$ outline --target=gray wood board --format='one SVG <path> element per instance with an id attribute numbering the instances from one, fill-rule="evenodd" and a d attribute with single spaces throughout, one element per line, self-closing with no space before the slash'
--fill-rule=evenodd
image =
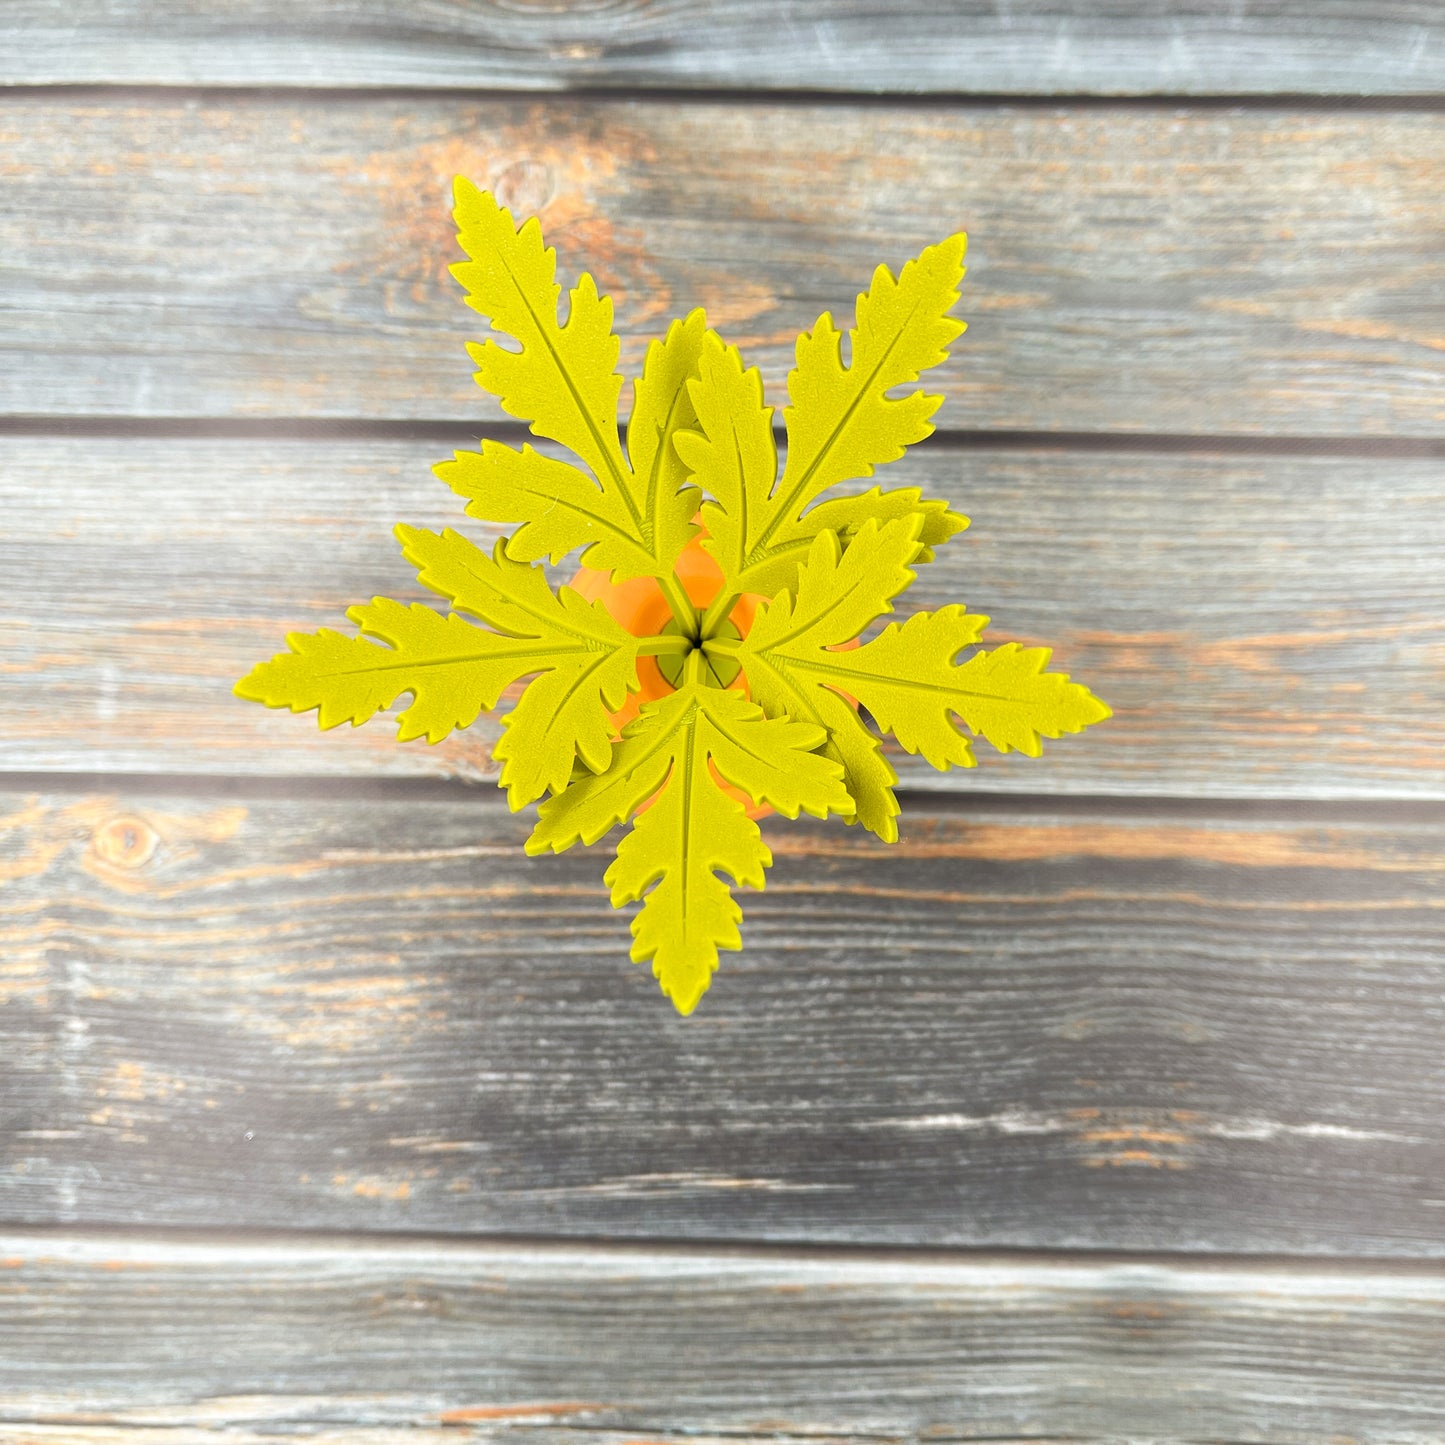
<path id="1" fill-rule="evenodd" d="M 355 1425 L 363 1442 L 405 1429 L 457 1438 L 621 1441 L 626 1438 L 1035 1440 L 1056 1434 L 1072 1440 L 1438 1441 L 1445 1412 L 1445 1284 L 1438 1275 L 1353 1268 L 1320 1271 L 1132 1262 L 1063 1263 L 1000 1257 L 791 1256 L 775 1252 L 486 1247 L 342 1240 L 213 1242 L 0 1235 L 7 1271 L 0 1297 L 0 1416 L 23 1428 L 47 1420 L 62 1430 L 37 1440 L 93 1441 L 86 1428 L 115 1423 L 198 1431 L 175 1438 L 231 1438 L 232 1428 L 287 1440 Z"/>
<path id="2" fill-rule="evenodd" d="M 26 94 L 0 106 L 0 414 L 498 419 L 496 405 L 474 388 L 462 342 L 482 329 L 446 270 L 457 257 L 448 190 L 456 172 L 491 186 L 520 213 L 539 212 L 568 279 L 588 268 L 616 302 L 626 369 L 671 317 L 698 306 L 762 368 L 778 401 L 795 337 L 826 308 L 844 316 L 880 260 L 895 265 L 959 226 L 973 233 L 961 312 L 972 328 L 934 377 L 949 397 L 937 420 L 945 428 L 1438 437 L 1444 424 L 1445 116 L 1425 114 L 1082 108 L 1052 110 L 733 103 L 338 98 L 104 99 Z"/>
<path id="3" fill-rule="evenodd" d="M 1088 0 L 1026 0 L 1005 7 L 976 0 L 912 0 L 884 8 L 858 0 L 709 3 L 517 4 L 478 0 L 464 5 L 376 0 L 299 4 L 270 0 L 159 0 L 140 12 L 112 0 L 9 0 L 0 84 L 93 83 L 337 87 L 499 87 L 549 90 L 573 87 L 830 90 L 883 93 L 1088 94 L 1437 94 L 1445 90 L 1445 43 L 1438 6 L 1426 0 L 1251 0 L 1230 5 L 1132 0 L 1103 7 Z"/>
<path id="4" fill-rule="evenodd" d="M 979 767 L 945 774 L 898 755 L 908 786 L 968 791 L 1251 796 L 1445 797 L 1445 460 L 982 451 L 928 445 L 879 476 L 947 499 L 975 520 L 920 576 L 904 603 L 919 608 L 960 601 L 992 617 L 991 638 L 1054 646 L 1054 665 L 1088 682 L 1117 712 L 1087 734 L 1047 742 L 1040 760 L 978 746 Z M 487 546 L 495 531 L 472 520 L 429 468 L 452 451 L 448 442 L 194 440 L 0 437 L 0 574 L 22 580 L 0 603 L 0 758 L 8 770 L 492 777 L 493 718 L 436 745 L 397 743 L 390 719 L 320 733 L 314 716 L 270 711 L 231 696 L 233 680 L 283 647 L 286 632 L 346 624 L 344 608 L 378 594 L 441 603 L 417 585 L 389 532 L 394 523 L 461 528 Z"/>
<path id="5" fill-rule="evenodd" d="M 695 1016 L 677 1018 L 645 967 L 627 962 L 628 920 L 605 900 L 603 848 L 531 861 L 520 852 L 528 820 L 461 791 L 384 800 L 347 793 L 286 799 L 229 794 L 6 797 L 0 844 L 7 885 L 0 907 L 0 1218 L 31 1223 L 489 1231 L 652 1237 L 1445 1256 L 1444 824 L 1399 817 L 1360 819 L 973 803 L 933 813 L 912 799 L 896 849 L 841 826 L 769 820 L 764 829 L 777 860 L 765 893 L 743 892 L 745 952 L 727 957 Z"/>

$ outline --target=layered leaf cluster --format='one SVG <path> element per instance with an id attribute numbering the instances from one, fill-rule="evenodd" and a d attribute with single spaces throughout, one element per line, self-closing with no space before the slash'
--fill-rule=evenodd
<path id="1" fill-rule="evenodd" d="M 772 859 L 753 813 L 835 815 L 894 842 L 899 808 L 884 739 L 940 769 L 974 765 L 973 740 L 1038 757 L 1042 739 L 1077 731 L 1109 714 L 1085 687 L 1048 670 L 1046 648 L 981 647 L 986 618 L 954 605 L 874 627 L 966 519 L 913 487 L 851 489 L 928 435 L 940 400 L 917 385 L 964 328 L 950 316 L 963 272 L 963 235 L 930 246 L 894 274 L 879 265 L 845 334 L 826 312 L 798 341 L 782 419 L 787 448 L 782 464 L 761 376 L 694 311 L 646 349 L 624 441 L 617 416 L 623 384 L 611 303 L 584 273 L 563 300 L 555 258 L 534 218 L 519 226 L 494 197 L 459 178 L 455 214 L 466 261 L 451 269 L 495 335 L 470 347 L 478 382 L 539 438 L 574 458 L 488 440 L 436 467 L 472 517 L 508 529 L 488 553 L 457 532 L 396 527 L 403 554 L 447 610 L 378 597 L 347 612 L 357 632 L 291 633 L 286 650 L 251 670 L 235 691 L 269 706 L 317 712 L 321 728 L 361 724 L 404 698 L 397 735 L 435 743 L 509 702 L 494 755 L 512 809 L 541 800 L 527 852 L 537 855 L 595 842 L 630 820 L 605 879 L 615 907 L 637 902 L 632 958 L 647 962 L 680 1013 L 690 1013 L 710 983 L 720 951 L 742 947 L 734 886 L 762 888 Z M 663 603 L 669 624 L 652 631 L 549 577 L 544 564 L 571 558 Z M 682 554 L 701 545 L 720 579 L 703 598 Z M 743 634 L 729 622 L 751 598 L 752 624 Z M 646 658 L 667 662 L 665 684 Z"/>
<path id="2" fill-rule="evenodd" d="M 518 344 L 516 351 L 493 339 L 469 346 L 477 382 L 535 434 L 571 450 L 583 468 L 542 455 L 527 444 L 518 449 L 488 440 L 479 452 L 461 452 L 435 470 L 467 503 L 467 513 L 487 522 L 519 524 L 506 543 L 509 557 L 530 563 L 546 557 L 555 563 L 579 548 L 583 564 L 618 577 L 667 577 L 692 533 L 698 494 L 687 482 L 671 441 L 678 431 L 696 424 L 687 381 L 693 374 L 707 332 L 705 314 L 697 309 L 649 347 L 637 388 L 624 453 L 617 423 L 622 382 L 611 300 L 599 296 L 591 276 L 584 273 L 569 294 L 566 321 L 560 321 L 555 251 L 545 246 L 536 217 L 518 228 L 492 195 L 459 181 L 456 210 L 460 245 L 471 259 L 450 269 L 467 293 L 467 304 L 488 318 L 494 331 Z"/>

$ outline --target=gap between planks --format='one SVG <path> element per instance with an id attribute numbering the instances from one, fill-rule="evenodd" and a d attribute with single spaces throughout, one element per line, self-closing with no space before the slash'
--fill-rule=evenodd
<path id="1" fill-rule="evenodd" d="M 3 1214 L 14 1222 L 457 1234 L 888 1243 L 941 1247 L 1437 1257 L 1441 1242 L 1440 825 L 1303 826 L 927 813 L 898 851 L 815 824 L 776 833 L 780 873 L 748 906 L 748 951 L 728 963 L 705 1014 L 687 1022 L 659 1010 L 652 979 L 624 964 L 626 921 L 608 908 L 597 859 L 569 854 L 544 867 L 520 854 L 526 824 L 496 804 L 363 802 L 341 799 L 237 803 L 73 797 L 12 803 L 7 852 L 18 868 L 5 900 L 4 1101 L 19 1125 L 0 1162 Z"/>
<path id="2" fill-rule="evenodd" d="M 1445 799 L 1305 798 L 1285 796 L 1196 797 L 1161 795 L 1074 794 L 969 792 L 944 793 L 901 786 L 893 789 L 905 813 L 966 813 L 980 818 L 1032 816 L 1043 812 L 1060 817 L 1109 815 L 1121 819 L 1255 821 L 1325 825 L 1343 822 L 1445 825 Z M 472 801 L 479 808 L 505 812 L 503 793 L 490 779 L 407 777 L 346 777 L 300 774 L 269 775 L 182 773 L 161 774 L 76 771 L 0 771 L 0 791 L 11 793 L 145 795 L 266 801 L 271 800 L 395 801 L 438 805 Z"/>
<path id="3" fill-rule="evenodd" d="M 312 89 L 566 92 L 622 89 L 728 93 L 1025 96 L 1060 94 L 1146 96 L 1164 93 L 1218 96 L 1431 94 L 1441 89 L 1440 39 L 1429 1 L 1283 0 L 1234 7 L 1175 6 L 1162 15 L 1156 2 L 1134 0 L 1102 7 L 1080 0 L 1044 0 L 1011 10 L 977 0 L 908 0 L 889 8 L 888 46 L 879 46 L 879 9 L 857 0 L 715 4 L 683 0 L 624 0 L 604 6 L 478 4 L 419 15 L 392 0 L 313 7 L 165 0 L 148 7 L 144 26 L 125 14 L 88 16 L 82 31 L 91 44 L 77 47 L 73 9 L 56 0 L 12 0 L 14 42 L 0 74 L 18 84 L 242 87 L 282 85 Z"/>
<path id="4" fill-rule="evenodd" d="M 0 84 L 0 103 L 38 98 L 150 103 L 259 101 L 335 105 L 386 102 L 533 102 L 551 100 L 633 103 L 662 106 L 731 104 L 803 109 L 841 108 L 933 112 L 966 106 L 1020 110 L 1249 111 L 1300 110 L 1352 113 L 1445 113 L 1445 93 L 1363 95 L 1329 91 L 1227 92 L 1196 94 L 1163 90 L 1121 95 L 1074 92 L 939 91 L 923 93 L 865 91 L 835 88 L 813 90 L 724 87 L 561 86 L 549 88 L 497 85 L 430 87 L 382 84 L 327 87 L 282 83 L 272 84 L 88 82 L 26 83 Z"/>
<path id="5" fill-rule="evenodd" d="M 712 1262 L 764 1268 L 797 1265 L 858 1277 L 882 1276 L 893 1282 L 918 1271 L 935 1280 L 942 1270 L 958 1277 L 1045 1274 L 1062 1279 L 1135 1269 L 1203 1280 L 1255 1274 L 1306 1281 L 1313 1287 L 1323 1280 L 1427 1281 L 1445 1295 L 1440 1259 L 1185 1249 L 1138 1250 L 1080 1247 L 1011 1248 L 838 1242 L 829 1240 L 733 1241 L 649 1235 L 644 1238 L 581 1234 L 568 1236 L 381 1229 L 357 1231 L 298 1228 L 217 1228 L 111 1224 L 13 1225 L 0 1221 L 0 1259 L 34 1256 L 77 1262 L 165 1259 L 236 1266 L 250 1260 L 295 1259 L 299 1264 L 336 1258 L 383 1259 L 390 1263 L 439 1256 L 470 1262 L 520 1258 L 560 1264 L 578 1261 L 694 1268 Z"/>
<path id="6" fill-rule="evenodd" d="M 518 444 L 538 440 L 525 424 L 452 419 L 216 418 L 83 416 L 0 416 L 0 437 L 84 437 L 97 439 L 307 441 L 433 441 L 440 445 L 468 446 L 482 439 Z M 1180 455 L 1341 457 L 1445 460 L 1445 438 L 1338 437 L 1297 435 L 1085 432 L 982 429 L 941 430 L 909 449 L 912 455 L 931 450 L 961 452 L 984 450 Z M 786 430 L 775 427 L 775 442 L 786 451 Z"/>
<path id="7" fill-rule="evenodd" d="M 0 1420 L 53 1440 L 440 1439 L 459 1428 L 489 1440 L 744 1440 L 1221 1441 L 1263 1440 L 1302 1445 L 1330 1439 L 1436 1442 L 1445 1402 L 1438 1376 L 1445 1280 L 1427 1271 L 1228 1267 L 1012 1256 L 816 1259 L 789 1252 L 554 1247 L 522 1248 L 344 1239 L 298 1245 L 256 1240 L 131 1238 L 0 1234 L 0 1261 L 8 1270 L 0 1311 L 16 1328 L 0 1369 Z"/>

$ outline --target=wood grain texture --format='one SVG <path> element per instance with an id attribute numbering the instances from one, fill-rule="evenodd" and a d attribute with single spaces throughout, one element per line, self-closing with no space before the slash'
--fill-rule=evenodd
<path id="1" fill-rule="evenodd" d="M 0 769 L 170 774 L 100 795 L 93 779 L 0 796 L 0 1308 L 0 1438 L 30 1445 L 136 1445 L 793 1439 L 1433 1441 L 1445 1430 L 1445 1007 L 1445 768 L 1445 462 L 929 449 L 894 473 L 969 510 L 976 528 L 920 580 L 920 606 L 960 598 L 994 615 L 996 637 L 1048 643 L 1119 710 L 1096 734 L 950 778 L 907 767 L 907 828 L 894 851 L 841 827 L 766 825 L 778 864 L 699 1015 L 680 1021 L 626 956 L 626 918 L 606 907 L 599 854 L 527 862 L 524 819 L 453 780 L 489 778 L 492 720 L 439 750 L 397 747 L 384 723 L 340 736 L 232 700 L 228 684 L 290 628 L 319 626 L 373 592 L 416 597 L 386 532 L 459 519 L 428 467 L 445 449 L 345 437 L 348 421 L 497 422 L 468 379 L 445 190 L 460 170 L 542 217 L 568 279 L 587 267 L 616 299 L 626 368 L 671 316 L 698 304 L 781 385 L 795 332 L 947 229 L 972 231 L 966 341 L 940 376 L 946 429 L 1431 439 L 1443 433 L 1445 118 L 1426 112 L 959 104 L 960 95 L 1440 94 L 1445 26 L 1424 0 L 1188 4 L 907 0 L 906 14 L 860 2 L 341 0 L 338 4 L 14 0 L 0 36 L 0 85 L 249 86 L 253 94 L 0 94 L 0 426 L 17 418 L 337 419 L 329 440 L 0 435 Z M 825 1244 L 1049 1249 L 1051 1256 L 833 1252 Z M 1299 1265 L 1183 1263 L 1211 1250 L 1299 1256 Z M 1081 1249 L 1179 1251 L 1180 1263 L 1073 1255 Z M 592 90 L 539 103 L 463 90 Z M 1007 799 L 1039 788 L 1137 801 Z M 858 91 L 948 97 L 871 106 Z"/>
<path id="2" fill-rule="evenodd" d="M 916 485 L 972 515 L 973 525 L 922 572 L 907 600 L 922 608 L 959 600 L 992 616 L 991 636 L 1055 646 L 1054 665 L 1088 682 L 1117 713 L 1087 734 L 1047 743 L 1041 761 L 979 747 L 979 768 L 943 774 L 899 755 L 908 786 L 952 790 L 1194 795 L 1445 797 L 1445 571 L 1445 461 L 986 451 L 928 446 L 888 470 L 889 485 Z M 282 647 L 287 631 L 346 626 L 344 608 L 378 594 L 437 602 L 416 584 L 389 531 L 397 520 L 436 529 L 456 524 L 484 543 L 496 533 L 470 520 L 429 468 L 452 450 L 446 441 L 355 442 L 0 438 L 0 573 L 27 579 L 0 603 L 0 759 L 8 770 L 492 777 L 490 718 L 436 746 L 396 743 L 393 720 L 320 733 L 313 716 L 269 711 L 231 696 L 233 680 Z"/>
<path id="3" fill-rule="evenodd" d="M 809 0 L 592 4 L 351 0 L 344 4 L 285 4 L 280 0 L 159 0 L 139 12 L 114 0 L 8 0 L 0 84 L 115 83 L 349 87 L 671 87 L 1009 94 L 1437 94 L 1445 89 L 1445 44 L 1439 7 L 1425 0 L 1252 0 L 1230 5 L 1129 0 L 1104 7 L 1086 0 L 1031 0 L 1002 7 L 977 0 L 908 0 L 882 11 L 862 0 Z"/>
<path id="4" fill-rule="evenodd" d="M 23 1222 L 484 1231 L 685 1238 L 1445 1256 L 1445 1010 L 1441 1006 L 1445 824 L 1401 818 L 1352 821 L 1198 809 L 1170 814 L 973 804 L 938 814 L 911 802 L 896 849 L 837 825 L 768 823 L 776 861 L 766 893 L 743 895 L 745 952 L 727 957 L 696 1016 L 678 1019 L 645 968 L 627 963 L 627 919 L 605 901 L 603 849 L 529 861 L 520 852 L 528 821 L 460 790 L 387 801 L 348 793 L 291 799 L 157 795 L 7 797 L 0 846 L 8 884 L 0 907 L 0 1218 Z"/>
<path id="5" fill-rule="evenodd" d="M 80 1239 L 1 1235 L 7 1269 L 0 1311 L 8 1343 L 0 1364 L 0 1412 L 15 1423 L 50 1422 L 40 1441 L 95 1441 L 86 1429 L 117 1422 L 199 1430 L 183 1438 L 307 1438 L 355 1421 L 365 1443 L 411 1427 L 422 1437 L 623 1441 L 628 1438 L 1037 1440 L 1056 1435 L 1072 1440 L 1437 1441 L 1445 1406 L 1445 1285 L 1437 1275 L 1337 1269 L 1312 1274 L 1260 1268 L 885 1256 L 792 1258 L 761 1252 L 477 1248 L 331 1241 L 212 1244 L 111 1237 Z"/>
<path id="6" fill-rule="evenodd" d="M 462 342 L 478 330 L 446 268 L 457 257 L 447 195 L 455 172 L 489 185 L 521 212 L 539 212 L 568 277 L 587 267 L 616 302 L 627 369 L 671 316 L 699 306 L 762 367 L 778 400 L 796 335 L 826 308 L 844 314 L 880 259 L 895 265 L 960 225 L 973 234 L 962 312 L 972 329 L 934 378 L 950 398 L 937 419 L 946 428 L 1400 436 L 1439 436 L 1444 420 L 1445 116 L 1425 114 L 963 108 L 604 102 L 576 97 L 545 102 L 374 99 L 101 100 L 27 95 L 0 108 L 0 325 L 0 414 L 497 419 L 499 412 L 472 384 Z"/>

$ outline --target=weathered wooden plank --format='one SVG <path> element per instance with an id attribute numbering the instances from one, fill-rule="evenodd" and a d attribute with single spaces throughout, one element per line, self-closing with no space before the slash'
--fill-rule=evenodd
<path id="1" fill-rule="evenodd" d="M 8 883 L 0 907 L 0 1219 L 37 1223 L 257 1226 L 1445 1256 L 1444 823 L 1178 811 L 1166 815 L 973 803 L 941 814 L 910 806 L 902 844 L 891 850 L 842 825 L 768 823 L 776 864 L 766 893 L 745 896 L 745 953 L 727 959 L 697 1015 L 677 1018 L 644 968 L 626 962 L 627 921 L 605 902 L 602 850 L 531 861 L 520 852 L 527 821 L 468 795 L 368 801 L 343 790 L 296 799 L 143 795 L 6 798 L 1 841 Z"/>
<path id="2" fill-rule="evenodd" d="M 616 301 L 627 368 L 670 317 L 699 305 L 765 369 L 777 399 L 797 333 L 825 307 L 845 313 L 880 259 L 895 264 L 959 225 L 974 234 L 963 312 L 972 331 L 937 377 L 950 396 L 939 423 L 951 428 L 1404 436 L 1439 435 L 1443 424 L 1445 117 L 1432 114 L 1291 113 L 1079 108 L 1054 111 L 592 101 L 332 100 L 136 101 L 25 95 L 0 109 L 0 319 L 0 413 L 497 419 L 472 382 L 461 342 L 479 327 L 446 271 L 456 254 L 447 191 L 457 171 L 490 185 L 522 212 L 539 210 L 568 276 L 589 267 Z"/>
<path id="3" fill-rule="evenodd" d="M 92 1426 L 119 1422 L 299 1436 L 329 1428 L 450 1430 L 503 1440 L 627 1438 L 1036 1440 L 1056 1434 L 1072 1440 L 1437 1441 L 1445 1408 L 1445 1285 L 1438 1273 L 1047 1261 L 1000 1257 L 791 1256 L 785 1253 L 453 1246 L 342 1241 L 226 1243 L 20 1235 L 2 1238 L 8 1268 L 0 1305 L 7 1343 L 0 1365 L 0 1412 L 14 1424 L 49 1423 L 72 1445 Z"/>
<path id="4" fill-rule="evenodd" d="M 145 1408 L 143 1424 L 90 1423 L 85 1411 L 74 1412 L 88 1423 L 25 1422 L 23 1445 L 364 1445 L 458 1445 L 458 1441 L 548 1442 L 584 1439 L 588 1445 L 638 1445 L 638 1432 L 580 1427 L 586 1434 L 570 1433 L 567 1418 L 554 1409 L 523 1404 L 502 1406 L 502 1415 L 442 1422 L 439 1412 L 429 1412 L 428 1423 L 374 1424 L 370 1422 L 291 1426 L 283 1422 L 297 1401 L 283 1400 L 279 1411 L 268 1409 L 265 1397 L 251 1397 L 238 1408 L 235 1402 L 225 1401 L 167 1409 Z M 736 1445 L 740 1442 L 777 1440 L 774 1434 L 757 1435 L 690 1433 L 685 1438 L 689 1445 Z M 1076 1441 L 1052 1440 L 1030 1434 L 1026 1439 L 991 1438 L 988 1445 L 1076 1445 Z M 326 1401 L 320 1408 L 328 1422 L 340 1416 L 365 1414 L 364 1406 Z M 675 1439 L 659 1428 L 648 1433 L 649 1442 Z M 259 1418 L 259 1425 L 234 1425 L 231 1418 Z M 121 1414 L 118 1410 L 99 1417 L 109 1421 Z M 177 1424 L 155 1424 L 156 1419 L 183 1421 Z"/>
<path id="5" fill-rule="evenodd" d="M 1084 735 L 1048 744 L 1041 762 L 980 747 L 980 767 L 943 775 L 900 756 L 909 786 L 961 790 L 1137 794 L 1445 796 L 1445 571 L 1445 461 L 986 451 L 926 447 L 888 471 L 891 478 L 946 497 L 975 520 L 914 586 L 918 606 L 961 600 L 993 617 L 994 636 L 1054 644 L 1056 665 L 1088 681 L 1116 708 L 1116 718 Z M 437 746 L 397 743 L 391 721 L 319 733 L 313 717 L 268 711 L 230 696 L 233 680 L 281 647 L 287 631 L 344 625 L 345 606 L 380 593 L 427 601 L 389 536 L 395 521 L 491 536 L 429 472 L 448 442 L 285 442 L 13 437 L 0 440 L 0 574 L 25 580 L 0 600 L 0 757 L 8 770 L 491 776 L 489 719 Z"/>
<path id="6" fill-rule="evenodd" d="M 1011 94 L 1437 94 L 1445 89 L 1445 49 L 1439 8 L 1427 0 L 1271 0 L 1229 6 L 1132 0 L 1103 7 L 1084 0 L 1031 0 L 1004 8 L 977 0 L 908 0 L 883 12 L 862 0 L 783 0 L 779 3 L 653 3 L 525 5 L 479 0 L 464 6 L 352 0 L 345 4 L 282 4 L 280 0 L 160 0 L 139 13 L 112 0 L 81 6 L 61 0 L 9 0 L 0 84 L 68 83 L 558 88 L 575 87 L 673 87 Z"/>

